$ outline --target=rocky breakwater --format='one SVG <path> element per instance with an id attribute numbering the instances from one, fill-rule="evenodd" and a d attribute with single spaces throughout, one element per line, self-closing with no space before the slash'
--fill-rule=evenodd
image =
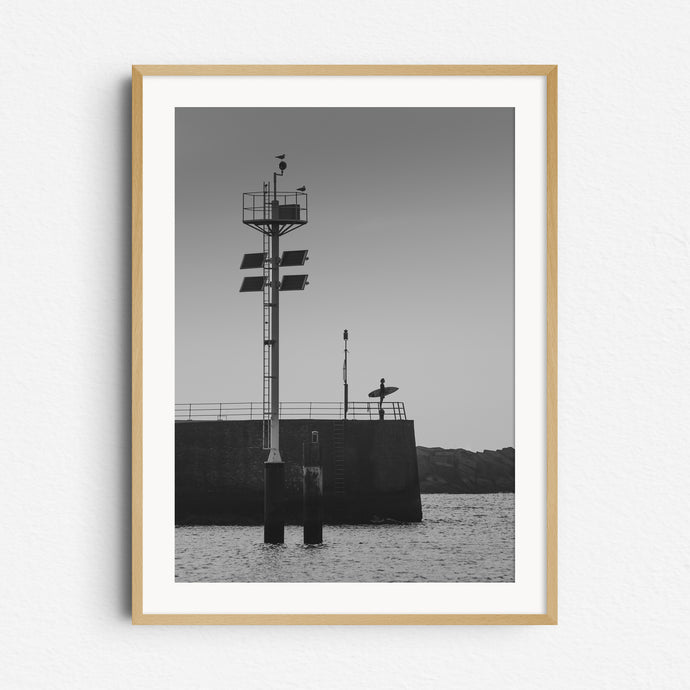
<path id="1" fill-rule="evenodd" d="M 460 449 L 426 448 L 417 446 L 416 450 L 421 493 L 503 493 L 514 492 L 515 451 L 511 447 L 493 451 L 474 452 Z"/>

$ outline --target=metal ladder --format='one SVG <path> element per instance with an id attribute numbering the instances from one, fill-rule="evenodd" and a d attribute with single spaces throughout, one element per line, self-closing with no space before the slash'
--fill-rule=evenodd
<path id="1" fill-rule="evenodd" d="M 341 495 L 345 494 L 345 425 L 344 420 L 335 420 L 333 424 L 334 469 L 334 492 Z"/>
<path id="2" fill-rule="evenodd" d="M 271 449 L 271 381 L 272 377 L 271 366 L 271 350 L 272 346 L 271 319 L 270 250 L 271 245 L 270 235 L 263 233 L 263 250 L 265 254 L 263 269 L 264 284 L 263 291 L 263 379 L 262 412 L 262 427 L 263 449 Z"/>

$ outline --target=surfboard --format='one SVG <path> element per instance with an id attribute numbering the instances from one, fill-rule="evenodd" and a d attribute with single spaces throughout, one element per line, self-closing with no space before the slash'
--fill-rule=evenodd
<path id="1" fill-rule="evenodd" d="M 397 387 L 384 387 L 384 397 L 391 394 L 395 392 L 400 389 Z M 369 393 L 367 397 L 374 398 L 380 398 L 380 388 L 376 388 L 376 389 Z"/>

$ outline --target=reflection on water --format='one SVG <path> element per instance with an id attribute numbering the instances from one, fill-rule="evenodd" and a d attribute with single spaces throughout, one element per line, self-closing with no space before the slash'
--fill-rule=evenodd
<path id="1" fill-rule="evenodd" d="M 514 494 L 422 494 L 423 522 L 403 524 L 324 526 L 324 544 L 317 546 L 303 546 L 301 526 L 285 526 L 285 545 L 263 545 L 263 528 L 259 526 L 185 526 L 176 528 L 175 578 L 178 582 L 514 582 Z"/>

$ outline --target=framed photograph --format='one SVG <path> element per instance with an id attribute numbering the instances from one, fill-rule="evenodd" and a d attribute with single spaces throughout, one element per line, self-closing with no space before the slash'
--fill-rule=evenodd
<path id="1" fill-rule="evenodd" d="M 137 66 L 133 67 L 132 370 L 132 619 L 135 624 L 553 624 L 557 623 L 557 69 L 553 65 L 483 66 Z"/>

